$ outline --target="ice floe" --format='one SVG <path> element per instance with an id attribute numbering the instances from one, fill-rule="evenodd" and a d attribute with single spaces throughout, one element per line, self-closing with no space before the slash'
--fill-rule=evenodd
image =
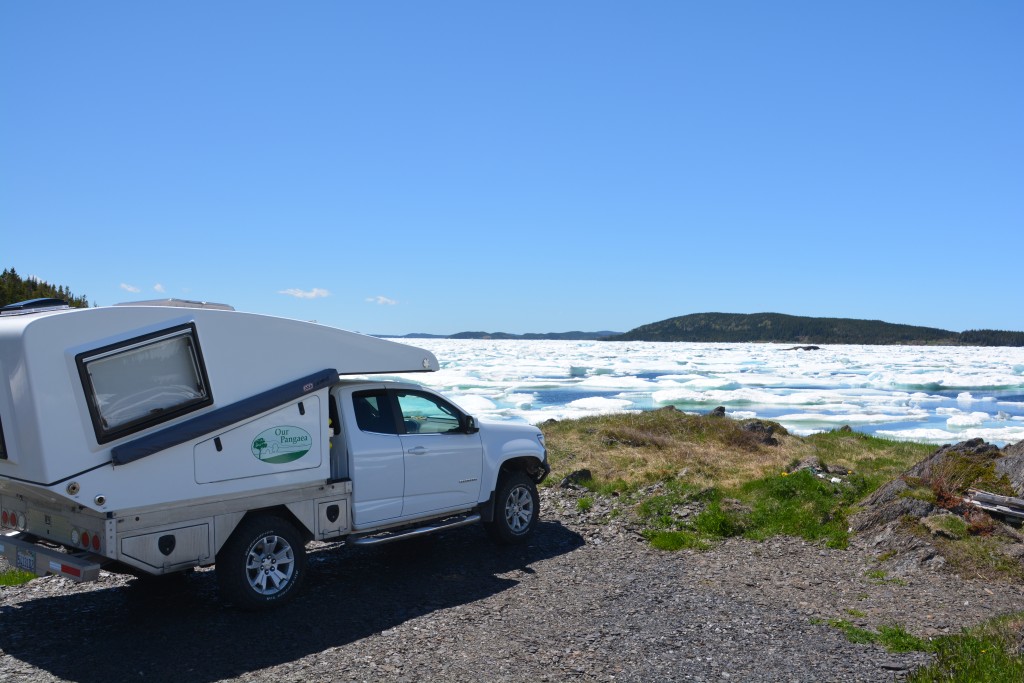
<path id="1" fill-rule="evenodd" d="M 795 352 L 780 344 L 700 344 L 625 342 L 410 339 L 409 343 L 433 350 L 441 362 L 441 371 L 404 377 L 445 392 L 466 409 L 480 417 L 538 423 L 548 419 L 564 419 L 614 411 L 632 411 L 672 405 L 684 411 L 706 412 L 721 404 L 733 417 L 775 419 L 795 433 L 808 433 L 847 424 L 859 430 L 884 436 L 941 443 L 981 436 L 1002 444 L 1024 438 L 1024 349 L 1000 347 L 922 347 L 827 345 L 814 352 Z"/>

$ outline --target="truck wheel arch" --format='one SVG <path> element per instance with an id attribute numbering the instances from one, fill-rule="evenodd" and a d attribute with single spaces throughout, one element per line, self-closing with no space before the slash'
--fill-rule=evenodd
<path id="1" fill-rule="evenodd" d="M 214 556 L 218 553 L 229 540 L 237 528 L 252 518 L 270 516 L 277 517 L 291 525 L 301 536 L 304 543 L 310 542 L 314 537 L 312 531 L 285 505 L 275 506 L 250 510 L 240 515 L 226 515 L 216 520 Z"/>
<path id="2" fill-rule="evenodd" d="M 544 480 L 549 470 L 545 463 L 535 456 L 530 455 L 511 458 L 503 462 L 492 485 L 488 500 L 480 505 L 480 511 L 482 522 L 493 522 L 495 509 L 495 496 L 503 477 L 513 472 L 523 472 L 537 484 Z"/>

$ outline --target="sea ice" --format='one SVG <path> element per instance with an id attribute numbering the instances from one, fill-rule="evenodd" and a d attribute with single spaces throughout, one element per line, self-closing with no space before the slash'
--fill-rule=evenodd
<path id="1" fill-rule="evenodd" d="M 440 372 L 405 376 L 450 395 L 474 414 L 484 417 L 538 423 L 548 419 L 565 419 L 614 410 L 637 410 L 668 405 L 704 412 L 717 405 L 726 405 L 729 415 L 751 415 L 779 421 L 794 433 L 807 433 L 849 423 L 862 432 L 941 443 L 980 436 L 1001 444 L 1024 438 L 1024 349 L 1000 347 L 929 347 L 826 345 L 814 352 L 794 352 L 783 344 L 696 344 L 674 343 L 423 339 L 406 341 L 434 351 L 443 365 Z M 975 409 L 987 404 L 993 407 L 982 418 Z M 998 411 L 1010 417 L 996 422 L 990 417 Z"/>
<path id="2" fill-rule="evenodd" d="M 953 415 L 946 420 L 947 427 L 951 429 L 963 429 L 981 426 L 985 422 L 991 419 L 988 413 L 975 411 L 969 414 L 965 414 Z"/>

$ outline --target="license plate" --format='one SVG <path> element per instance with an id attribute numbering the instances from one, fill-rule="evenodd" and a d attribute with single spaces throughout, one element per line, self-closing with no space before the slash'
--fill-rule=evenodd
<path id="1" fill-rule="evenodd" d="M 36 555 L 34 551 L 29 550 L 17 549 L 16 567 L 20 569 L 31 572 L 35 572 L 36 564 Z"/>

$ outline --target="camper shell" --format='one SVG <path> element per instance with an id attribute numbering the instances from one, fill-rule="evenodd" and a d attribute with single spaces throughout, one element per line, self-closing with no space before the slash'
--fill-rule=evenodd
<path id="1" fill-rule="evenodd" d="M 423 349 L 308 322 L 234 311 L 225 306 L 178 301 L 74 310 L 51 303 L 0 310 L 0 523 L 0 552 L 13 565 L 38 574 L 55 573 L 77 580 L 95 579 L 102 565 L 156 575 L 217 563 L 218 575 L 233 600 L 254 608 L 289 597 L 304 572 L 304 543 L 311 539 L 378 542 L 482 520 L 499 540 L 520 541 L 533 529 L 538 513 L 535 485 L 549 472 L 541 432 L 529 425 L 481 424 L 445 398 L 415 384 L 342 377 L 436 371 L 438 359 Z M 254 551 L 246 539 L 259 524 L 272 531 L 261 538 L 288 545 L 291 564 L 282 572 L 252 569 Z M 385 426 L 373 425 L 356 413 L 364 404 L 392 416 Z M 261 554 L 266 564 L 284 552 L 279 549 Z"/>

